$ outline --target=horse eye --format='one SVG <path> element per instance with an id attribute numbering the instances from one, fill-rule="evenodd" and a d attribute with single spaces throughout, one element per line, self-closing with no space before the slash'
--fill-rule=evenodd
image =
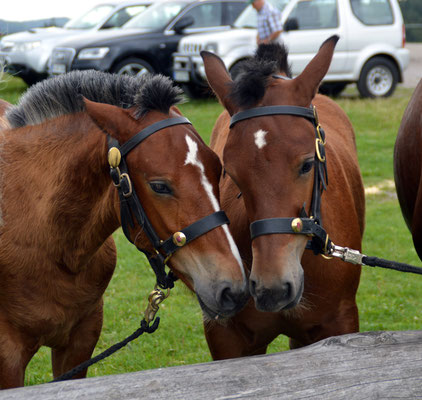
<path id="1" fill-rule="evenodd" d="M 305 161 L 302 166 L 300 172 L 301 175 L 303 175 L 309 172 L 312 168 L 314 164 L 314 161 L 312 160 L 307 160 L 309 161 Z"/>
<path id="2" fill-rule="evenodd" d="M 152 190 L 157 193 L 160 194 L 171 194 L 172 192 L 171 188 L 164 182 L 150 182 L 149 184 Z"/>

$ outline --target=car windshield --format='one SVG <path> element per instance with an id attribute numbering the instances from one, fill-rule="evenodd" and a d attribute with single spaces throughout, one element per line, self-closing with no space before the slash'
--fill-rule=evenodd
<path id="1" fill-rule="evenodd" d="M 234 23 L 233 26 L 237 28 L 257 28 L 257 13 L 255 9 L 250 4 L 239 16 Z M 286 5 L 291 1 L 289 0 L 269 0 L 270 3 L 275 6 L 281 11 L 283 10 Z"/>
<path id="2" fill-rule="evenodd" d="M 139 28 L 151 30 L 161 30 L 165 28 L 173 18 L 175 18 L 180 12 L 188 3 L 180 1 L 176 1 L 174 2 L 167 2 L 159 3 L 152 5 L 143 12 L 126 23 L 122 28 L 125 29 Z"/>
<path id="3" fill-rule="evenodd" d="M 114 7 L 115 6 L 109 5 L 98 5 L 86 13 L 81 16 L 71 20 L 66 23 L 64 27 L 68 29 L 90 29 L 96 26 L 110 14 Z"/>

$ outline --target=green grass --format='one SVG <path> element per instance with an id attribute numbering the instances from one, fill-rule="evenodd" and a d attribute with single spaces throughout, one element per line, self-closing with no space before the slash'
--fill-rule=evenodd
<path id="1" fill-rule="evenodd" d="M 122 373 L 147 369 L 211 361 L 203 333 L 200 308 L 193 294 L 178 282 L 170 297 L 162 305 L 159 312 L 161 319 L 160 328 L 152 335 L 143 336 L 108 359 L 90 368 L 88 376 L 95 376 Z M 359 160 L 366 187 L 393 181 L 393 148 L 401 117 L 412 93 L 410 89 L 399 88 L 391 98 L 375 100 L 363 100 L 358 97 L 355 89 L 351 88 L 337 101 L 350 117 L 356 133 Z M 358 294 L 358 304 L 360 311 L 361 330 L 399 330 L 420 329 L 421 317 L 421 301 L 419 295 L 422 277 L 376 268 L 364 267 Z M 147 296 L 154 285 L 154 276 L 142 255 L 133 248 L 119 230 L 115 235 L 118 248 L 118 263 L 115 274 L 105 295 L 105 315 L 103 331 L 95 352 L 97 354 L 129 335 L 137 328 L 146 303 Z M 417 265 L 421 264 L 413 248 L 411 237 L 405 226 L 395 194 L 395 190 L 386 184 L 387 189 L 378 194 L 367 196 L 366 232 L 364 237 L 363 250 L 365 254 Z M 185 116 L 190 119 L 204 139 L 208 143 L 214 121 L 223 108 L 214 100 L 189 101 L 180 107 Z M 43 348 L 34 358 L 27 369 L 26 385 L 42 383 L 51 380 L 49 349 Z M 11 79 L 0 84 L 0 98 L 15 103 L 26 87 L 17 79 Z M 270 345 L 269 351 L 273 352 L 287 349 L 287 339 L 280 337 Z"/>

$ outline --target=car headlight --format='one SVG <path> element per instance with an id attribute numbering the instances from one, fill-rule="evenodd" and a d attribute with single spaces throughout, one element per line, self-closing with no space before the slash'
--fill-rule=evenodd
<path id="1" fill-rule="evenodd" d="M 204 49 L 207 51 L 217 54 L 218 52 L 218 44 L 216 43 L 209 43 L 205 45 Z"/>
<path id="2" fill-rule="evenodd" d="M 105 57 L 109 51 L 110 49 L 107 47 L 98 47 L 94 48 L 87 48 L 80 51 L 77 58 L 80 59 L 101 59 Z"/>
<path id="3" fill-rule="evenodd" d="M 3 40 L 0 41 L 0 50 L 7 51 L 12 51 L 14 49 L 15 45 L 15 43 L 11 41 L 8 41 L 3 39 Z"/>
<path id="4" fill-rule="evenodd" d="M 31 41 L 33 42 L 16 43 L 16 48 L 21 51 L 26 52 L 33 50 L 41 45 L 41 41 Z"/>

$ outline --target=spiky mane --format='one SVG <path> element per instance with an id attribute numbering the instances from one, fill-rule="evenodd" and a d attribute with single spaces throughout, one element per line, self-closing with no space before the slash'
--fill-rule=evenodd
<path id="1" fill-rule="evenodd" d="M 268 77 L 276 73 L 284 73 L 291 78 L 291 70 L 287 60 L 288 52 L 285 46 L 280 44 L 261 44 L 258 48 L 253 58 L 246 60 L 239 65 L 237 71 L 231 91 L 230 96 L 233 101 L 240 107 L 245 108 L 251 107 L 258 103 L 263 98 L 268 82 Z"/>
<path id="2" fill-rule="evenodd" d="M 154 75 L 148 74 L 138 78 L 126 75 L 111 74 L 92 70 L 87 71 L 73 71 L 67 74 L 44 80 L 33 86 L 22 96 L 17 106 L 13 107 L 7 112 L 6 117 L 13 128 L 29 125 L 35 125 L 58 116 L 83 111 L 84 107 L 83 97 L 93 101 L 105 103 L 125 108 L 136 107 L 135 115 L 138 119 L 152 109 L 167 113 L 171 107 L 182 100 L 182 92 L 179 88 L 175 87 L 170 79 L 161 75 Z"/>

